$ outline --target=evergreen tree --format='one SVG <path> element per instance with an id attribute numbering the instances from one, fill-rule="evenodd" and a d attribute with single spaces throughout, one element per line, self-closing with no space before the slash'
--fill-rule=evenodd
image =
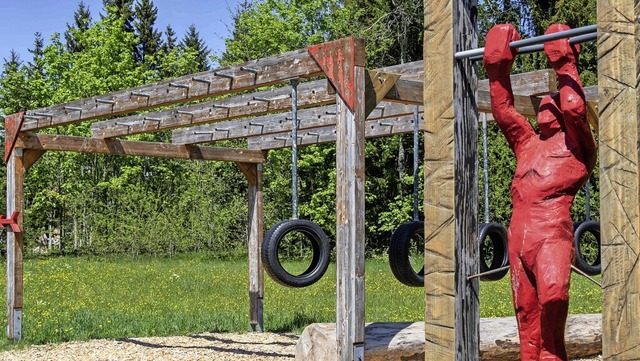
<path id="1" fill-rule="evenodd" d="M 176 47 L 177 41 L 176 33 L 175 32 L 171 26 L 172 25 L 167 25 L 165 32 L 165 35 L 166 39 L 162 44 L 161 49 L 163 53 L 163 54 L 167 54 Z"/>
<path id="2" fill-rule="evenodd" d="M 208 57 L 210 53 L 210 49 L 206 46 L 205 42 L 201 39 L 200 35 L 195 26 L 192 23 L 189 27 L 187 32 L 179 44 L 180 50 L 184 52 L 189 50 L 197 52 L 196 61 L 198 65 L 198 72 L 209 70 L 209 66 Z"/>
<path id="3" fill-rule="evenodd" d="M 80 52 L 84 49 L 80 39 L 80 35 L 89 29 L 92 20 L 90 11 L 83 1 L 81 0 L 74 14 L 74 25 L 67 24 L 67 29 L 64 34 L 66 42 L 67 51 L 74 53 Z"/>
<path id="4" fill-rule="evenodd" d="M 135 20 L 134 25 L 139 42 L 137 46 L 135 55 L 138 62 L 144 63 L 147 58 L 155 56 L 161 45 L 161 34 L 155 27 L 155 23 L 157 19 L 157 9 L 151 0 L 139 0 L 135 6 Z"/>
<path id="5" fill-rule="evenodd" d="M 9 59 L 4 59 L 3 69 L 0 75 L 0 108 L 5 115 L 14 113 L 21 110 L 27 109 L 28 105 L 28 90 L 26 84 L 27 75 L 26 70 L 17 52 L 11 50 Z"/>
<path id="6" fill-rule="evenodd" d="M 113 6 L 116 12 L 116 16 L 124 19 L 123 28 L 126 32 L 134 33 L 134 28 L 133 24 L 134 20 L 133 1 L 135 0 L 103 0 L 104 7 L 108 9 L 108 7 Z"/>

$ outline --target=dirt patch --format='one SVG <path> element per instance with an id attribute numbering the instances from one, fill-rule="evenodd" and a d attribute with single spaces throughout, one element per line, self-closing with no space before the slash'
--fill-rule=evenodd
<path id="1" fill-rule="evenodd" d="M 258 333 L 236 334 L 222 334 L 205 333 L 193 335 L 168 337 L 131 338 L 111 340 L 94 340 L 83 342 L 72 342 L 57 344 L 37 345 L 23 350 L 0 352 L 0 360 L 12 361 L 17 360 L 37 361 L 42 360 L 61 360 L 103 361 L 126 360 L 137 361 L 182 360 L 250 361 L 291 361 L 295 359 L 295 345 L 300 335 L 292 334 Z M 573 361 L 597 361 L 603 359 L 599 356 L 593 358 L 577 359 Z"/>

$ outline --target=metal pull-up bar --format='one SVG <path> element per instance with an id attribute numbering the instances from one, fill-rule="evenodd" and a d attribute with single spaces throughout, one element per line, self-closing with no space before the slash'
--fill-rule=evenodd
<path id="1" fill-rule="evenodd" d="M 522 54 L 543 51 L 544 42 L 565 38 L 569 38 L 569 43 L 574 44 L 589 41 L 596 40 L 597 36 L 597 25 L 590 25 L 574 29 L 571 29 L 550 34 L 546 34 L 525 39 L 514 41 L 508 45 L 512 48 L 518 48 L 517 53 Z M 457 52 L 454 55 L 455 59 L 459 60 L 467 58 L 471 60 L 482 60 L 484 52 L 484 48 L 478 48 Z"/>

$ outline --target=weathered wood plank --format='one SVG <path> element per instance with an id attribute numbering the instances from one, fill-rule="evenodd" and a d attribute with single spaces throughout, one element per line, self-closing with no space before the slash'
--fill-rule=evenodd
<path id="1" fill-rule="evenodd" d="M 336 97 L 338 106 L 336 153 L 336 253 L 337 281 L 336 288 L 337 360 L 344 361 L 360 360 L 364 358 L 364 335 L 365 331 L 364 318 L 365 307 L 364 302 L 364 225 L 365 139 L 364 135 L 365 117 L 364 81 L 365 69 L 361 66 L 355 66 L 355 108 L 353 113 L 340 97 Z"/>
<path id="2" fill-rule="evenodd" d="M 512 90 L 514 94 L 525 96 L 532 96 L 549 94 L 553 92 L 557 91 L 557 75 L 553 69 L 543 69 L 541 70 L 511 75 Z M 478 90 L 489 90 L 489 83 L 488 79 L 478 80 Z"/>
<path id="3" fill-rule="evenodd" d="M 289 113 L 280 113 L 247 119 L 241 119 L 230 121 L 174 130 L 172 140 L 173 144 L 192 144 L 212 142 L 222 140 L 245 138 L 270 135 L 279 136 L 291 131 L 292 125 Z M 320 127 L 336 125 L 336 105 L 318 107 L 298 110 L 298 129 L 302 131 Z M 369 115 L 368 120 L 378 120 L 412 114 L 414 106 L 397 103 L 389 103 L 383 102 Z"/>
<path id="4" fill-rule="evenodd" d="M 372 138 L 400 134 L 404 134 L 413 132 L 413 115 L 402 115 L 397 117 L 372 120 L 367 121 L 365 127 L 365 138 Z M 328 126 L 310 129 L 298 132 L 298 145 L 303 146 L 336 142 L 336 128 L 334 124 Z M 290 147 L 292 143 L 292 139 L 290 133 L 280 133 L 261 136 L 254 136 L 247 139 L 249 149 L 269 150 Z M 423 117 L 420 116 L 419 124 L 422 130 L 424 125 Z"/>
<path id="5" fill-rule="evenodd" d="M 99 139 L 60 135 L 21 133 L 15 146 L 27 149 L 107 154 L 112 155 L 124 155 L 202 160 L 229 161 L 247 163 L 263 163 L 265 160 L 262 152 L 244 149 L 220 148 L 184 145 L 177 145 L 164 143 L 133 141 L 126 141 L 115 139 Z"/>
<path id="6" fill-rule="evenodd" d="M 228 98 L 223 100 L 191 105 L 167 110 L 120 118 L 96 123 L 92 125 L 92 133 L 94 137 L 105 138 L 171 129 L 199 124 L 216 122 L 249 116 L 253 116 L 287 110 L 291 107 L 290 95 L 292 90 L 287 86 L 274 90 L 262 91 Z M 298 104 L 299 108 L 318 106 L 335 102 L 334 93 L 328 89 L 326 79 L 301 83 L 298 88 Z M 403 64 L 385 68 L 390 72 L 396 72 L 401 73 L 408 65 Z"/>
<path id="7" fill-rule="evenodd" d="M 23 285 L 23 232 L 14 233 L 11 228 L 7 228 L 6 293 L 7 319 L 7 338 L 17 341 L 21 339 L 22 329 Z M 7 185 L 6 189 L 7 203 L 7 214 L 10 215 L 14 212 L 20 212 L 18 219 L 18 225 L 23 230 L 23 182 L 25 170 L 23 163 L 23 149 L 16 147 L 11 155 L 7 164 Z"/>
<path id="8" fill-rule="evenodd" d="M 93 97 L 29 111 L 22 128 L 23 131 L 29 131 L 117 115 L 172 104 L 217 96 L 233 92 L 252 89 L 281 82 L 292 77 L 312 77 L 321 75 L 322 71 L 304 49 L 262 59 L 251 61 L 243 64 L 176 78 L 170 80 Z"/>
<path id="9" fill-rule="evenodd" d="M 236 163 L 247 179 L 249 184 L 248 191 L 248 208 L 249 212 L 248 233 L 249 296 L 249 309 L 250 329 L 254 332 L 264 332 L 263 311 L 264 287 L 264 276 L 261 257 L 261 249 L 263 237 L 263 218 L 262 165 L 258 164 Z"/>
<path id="10" fill-rule="evenodd" d="M 454 65 L 453 52 L 478 46 L 475 31 L 476 1 L 458 1 L 433 0 L 425 2 L 424 33 L 424 58 L 429 60 L 425 67 L 424 95 L 425 113 L 425 175 L 424 179 L 425 241 L 425 291 L 426 299 L 425 322 L 425 357 L 429 360 L 479 360 L 479 321 L 478 282 L 466 282 L 466 276 L 478 270 L 476 240 L 477 232 L 477 116 L 471 100 L 475 99 L 477 75 L 471 62 L 460 62 Z"/>
<path id="11" fill-rule="evenodd" d="M 640 323 L 637 318 L 640 311 L 640 154 L 640 86 L 640 42 L 640 25 L 637 20 L 640 9 L 640 2 L 628 0 L 599 0 L 597 12 L 598 22 L 598 62 L 599 110 L 600 188 L 603 303 L 603 358 L 614 360 L 640 360 Z"/>
<path id="12" fill-rule="evenodd" d="M 286 110 L 291 108 L 291 89 L 289 85 L 278 89 L 245 94 L 215 101 L 189 105 L 177 108 L 113 119 L 92 124 L 92 136 L 99 138 L 107 138 L 171 129 L 199 124 L 216 122 L 250 116 L 257 116 Z M 315 81 L 300 84 L 298 89 L 299 95 L 298 103 L 300 108 L 335 103 L 335 96 L 327 93 L 326 84 L 320 88 L 321 82 Z"/>

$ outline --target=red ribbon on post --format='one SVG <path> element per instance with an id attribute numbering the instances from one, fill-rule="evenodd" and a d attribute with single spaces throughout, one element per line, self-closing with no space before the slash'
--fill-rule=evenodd
<path id="1" fill-rule="evenodd" d="M 13 212 L 13 214 L 8 219 L 6 215 L 0 215 L 0 225 L 11 228 L 12 232 L 16 233 L 20 233 L 22 231 L 21 230 L 18 224 L 18 219 L 20 212 Z"/>

